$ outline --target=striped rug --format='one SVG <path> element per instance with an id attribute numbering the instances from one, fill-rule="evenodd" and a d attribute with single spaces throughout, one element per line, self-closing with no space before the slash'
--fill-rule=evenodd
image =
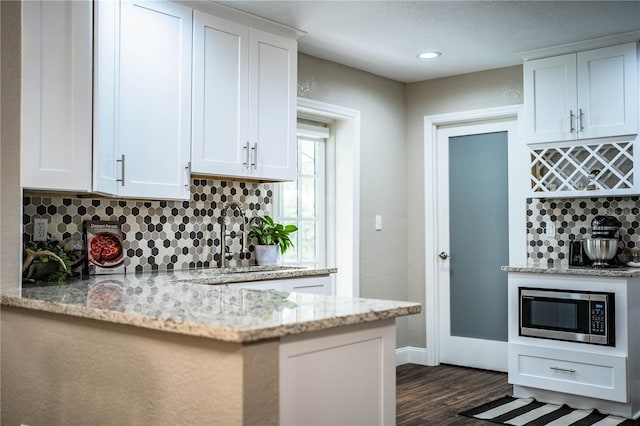
<path id="1" fill-rule="evenodd" d="M 595 410 L 583 410 L 573 409 L 565 405 L 553 405 L 539 402 L 532 398 L 517 398 L 508 396 L 499 399 L 460 413 L 464 416 L 488 421 L 499 424 L 523 426 L 566 426 L 570 425 L 579 426 L 614 426 L 618 425 L 623 426 L 640 425 L 640 420 L 631 420 L 615 416 L 603 414 Z"/>

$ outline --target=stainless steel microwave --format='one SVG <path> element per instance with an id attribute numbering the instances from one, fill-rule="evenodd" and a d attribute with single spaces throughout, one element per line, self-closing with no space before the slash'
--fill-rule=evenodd
<path id="1" fill-rule="evenodd" d="M 520 287 L 519 292 L 519 334 L 523 336 L 561 340 L 610 346 L 615 346 L 615 293 L 588 292 L 565 290 L 556 290 Z"/>

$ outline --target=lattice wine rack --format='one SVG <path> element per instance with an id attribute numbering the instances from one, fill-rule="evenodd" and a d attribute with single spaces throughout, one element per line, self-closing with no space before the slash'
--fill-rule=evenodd
<path id="1" fill-rule="evenodd" d="M 531 148 L 531 191 L 537 195 L 541 193 L 556 192 L 565 193 L 570 192 L 584 193 L 584 191 L 612 191 L 612 193 L 623 193 L 634 185 L 633 141 L 612 142 L 562 147 L 542 147 Z"/>

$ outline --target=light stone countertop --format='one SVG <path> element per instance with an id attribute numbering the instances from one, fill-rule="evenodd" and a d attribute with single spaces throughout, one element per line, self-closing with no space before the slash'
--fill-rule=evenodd
<path id="1" fill-rule="evenodd" d="M 180 271 L 175 271 L 169 274 L 174 281 L 186 281 L 207 284 L 225 284 L 243 282 L 282 279 L 299 278 L 328 275 L 337 272 L 337 268 L 312 268 L 289 266 L 252 266 L 248 267 L 242 267 L 218 269 L 219 268 L 209 268 Z"/>
<path id="2" fill-rule="evenodd" d="M 62 286 L 55 285 L 26 288 L 1 294 L 0 301 L 3 305 L 72 316 L 230 342 L 244 343 L 348 325 L 381 320 L 419 313 L 422 307 L 419 303 L 258 290 L 238 289 L 233 286 L 203 284 L 197 281 L 210 279 L 206 272 L 196 270 L 163 274 L 151 274 L 138 276 L 112 275 L 96 276 L 84 281 L 78 281 Z M 257 280 L 253 273 L 240 273 L 248 281 Z M 265 275 L 273 276 L 273 271 L 262 271 Z M 212 276 L 220 275 L 219 269 L 216 274 L 210 271 Z"/>
<path id="3" fill-rule="evenodd" d="M 572 267 L 546 268 L 539 266 L 502 266 L 501 270 L 506 272 L 521 273 L 536 273 L 547 274 L 570 275 L 592 276 L 603 277 L 618 277 L 627 278 L 640 276 L 640 268 L 633 268 L 627 267 L 607 269 L 586 267 Z"/>

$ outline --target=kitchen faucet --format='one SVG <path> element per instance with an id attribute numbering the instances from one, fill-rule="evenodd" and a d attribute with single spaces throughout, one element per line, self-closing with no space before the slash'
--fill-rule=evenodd
<path id="1" fill-rule="evenodd" d="M 246 234 L 245 230 L 246 222 L 246 217 L 239 203 L 235 202 L 230 202 L 225 206 L 221 212 L 220 224 L 221 232 L 221 244 L 220 253 L 218 261 L 218 268 L 225 268 L 225 260 L 227 256 L 226 237 L 236 236 L 233 232 L 227 235 L 226 226 L 226 222 L 225 220 L 229 211 L 237 210 L 242 219 L 241 230 L 241 249 L 240 254 L 244 253 L 246 244 Z"/>

